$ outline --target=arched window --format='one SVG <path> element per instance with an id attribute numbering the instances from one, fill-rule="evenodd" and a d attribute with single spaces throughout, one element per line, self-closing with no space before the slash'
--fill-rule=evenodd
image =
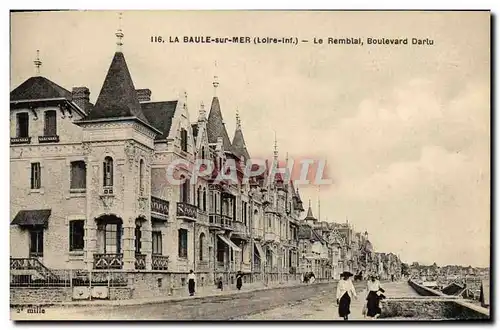
<path id="1" fill-rule="evenodd" d="M 139 186 L 141 195 L 142 195 L 145 189 L 144 188 L 144 160 L 142 159 L 140 160 L 139 171 Z"/>
<path id="2" fill-rule="evenodd" d="M 196 198 L 197 203 L 196 206 L 201 209 L 201 187 L 198 187 L 197 191 L 196 192 L 197 195 Z"/>
<path id="3" fill-rule="evenodd" d="M 104 161 L 103 164 L 103 186 L 105 187 L 109 187 L 113 186 L 113 160 L 111 157 L 107 156 Z"/>
<path id="4" fill-rule="evenodd" d="M 206 188 L 203 188 L 202 206 L 202 210 L 204 211 L 208 210 L 206 208 Z"/>
<path id="5" fill-rule="evenodd" d="M 185 175 L 181 175 L 180 178 L 180 180 L 184 180 L 180 187 L 180 202 L 187 203 L 189 203 L 189 179 L 184 176 Z"/>
<path id="6" fill-rule="evenodd" d="M 203 250 L 205 243 L 205 234 L 203 233 L 201 233 L 199 239 L 199 260 L 202 261 L 203 261 L 204 250 Z"/>

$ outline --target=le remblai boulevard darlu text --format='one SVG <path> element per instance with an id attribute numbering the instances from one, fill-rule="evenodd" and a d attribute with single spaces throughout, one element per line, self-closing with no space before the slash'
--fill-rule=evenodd
<path id="1" fill-rule="evenodd" d="M 150 43 L 162 43 L 175 44 L 179 43 L 188 44 L 247 44 L 264 45 L 273 44 L 277 45 L 281 44 L 296 45 L 302 44 L 325 45 L 331 45 L 338 46 L 347 45 L 362 46 L 366 45 L 379 46 L 433 46 L 435 43 L 434 39 L 426 37 L 400 37 L 396 38 L 378 37 L 333 37 L 329 36 L 325 37 L 300 38 L 295 36 L 278 37 L 264 36 L 219 36 L 215 37 L 211 36 L 168 36 L 154 35 L 150 37 Z"/>

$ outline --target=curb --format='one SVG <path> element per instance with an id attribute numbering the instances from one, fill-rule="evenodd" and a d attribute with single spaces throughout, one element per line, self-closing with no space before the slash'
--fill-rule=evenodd
<path id="1" fill-rule="evenodd" d="M 75 303 L 76 302 L 41 303 L 39 304 L 28 304 L 32 306 L 54 306 L 68 308 L 79 308 L 104 307 L 129 306 L 158 304 L 167 303 L 172 303 L 190 300 L 199 300 L 225 296 L 235 296 L 243 293 L 256 292 L 288 288 L 292 288 L 309 286 L 324 285 L 334 283 L 333 281 L 331 282 L 324 282 L 309 284 L 286 285 L 282 286 L 257 288 L 255 289 L 242 291 L 232 290 L 225 293 L 218 293 L 201 296 L 190 296 L 167 298 L 145 301 L 138 301 L 133 299 L 127 300 L 106 300 L 97 302 L 87 302 L 83 301 Z M 12 308 L 15 305 L 11 305 Z"/>

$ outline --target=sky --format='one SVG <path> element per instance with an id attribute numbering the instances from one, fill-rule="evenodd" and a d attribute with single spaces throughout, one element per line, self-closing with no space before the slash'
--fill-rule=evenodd
<path id="1" fill-rule="evenodd" d="M 238 109 L 247 146 L 251 157 L 271 157 L 276 133 L 280 157 L 325 159 L 333 184 L 326 186 L 300 186 L 301 195 L 306 206 L 311 199 L 314 215 L 318 215 L 318 199 L 321 203 L 321 221 L 350 222 L 357 231 L 367 231 L 376 251 L 397 253 L 406 262 L 489 266 L 490 245 L 490 17 L 488 12 L 170 12 L 125 11 L 122 16 L 123 51 L 136 88 L 151 88 L 153 101 L 172 100 L 187 91 L 191 122 L 197 119 L 200 102 L 208 106 L 214 94 L 212 83 L 215 73 L 220 83 L 217 92 L 228 133 L 232 139 Z M 11 15 L 11 90 L 35 73 L 34 60 L 38 48 L 42 62 L 41 74 L 67 89 L 77 86 L 87 86 L 91 92 L 91 102 L 96 100 L 116 48 L 115 32 L 119 25 L 117 12 L 16 13 Z M 310 40 L 308 44 L 292 45 L 151 43 L 151 36 L 161 36 L 165 39 L 186 36 L 205 36 L 295 37 Z M 385 38 L 432 38 L 433 46 L 366 45 L 360 46 L 313 44 L 313 38 L 338 37 Z"/>

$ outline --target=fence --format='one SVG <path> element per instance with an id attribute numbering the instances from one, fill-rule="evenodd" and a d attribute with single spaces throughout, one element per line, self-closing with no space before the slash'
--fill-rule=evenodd
<path id="1" fill-rule="evenodd" d="M 123 286 L 127 286 L 127 280 L 126 273 L 108 270 L 104 271 L 71 270 L 51 270 L 51 276 L 44 276 L 35 270 L 31 269 L 32 270 L 11 270 L 10 281 L 10 287 L 62 287 L 85 286 L 105 286 L 110 287 Z"/>

